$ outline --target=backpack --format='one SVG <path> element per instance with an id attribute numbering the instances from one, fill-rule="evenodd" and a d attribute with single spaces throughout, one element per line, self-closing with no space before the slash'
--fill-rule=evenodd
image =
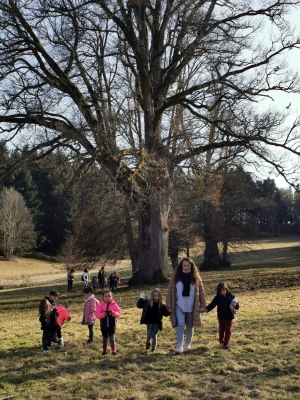
<path id="1" fill-rule="evenodd" d="M 50 313 L 50 317 L 48 321 L 47 322 L 47 330 L 54 331 L 55 331 L 59 328 L 60 328 L 57 322 L 57 318 L 59 315 L 59 314 L 56 308 L 53 308 Z"/>

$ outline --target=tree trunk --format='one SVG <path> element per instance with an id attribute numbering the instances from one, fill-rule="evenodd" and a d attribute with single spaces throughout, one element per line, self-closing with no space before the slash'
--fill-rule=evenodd
<path id="1" fill-rule="evenodd" d="M 186 243 L 186 257 L 190 257 L 190 246 L 188 240 Z"/>
<path id="2" fill-rule="evenodd" d="M 139 224 L 139 243 L 138 248 L 140 257 L 139 262 L 139 273 L 140 277 L 148 279 L 156 283 L 165 281 L 168 262 L 168 227 L 169 205 L 169 198 L 170 194 L 168 186 L 156 192 L 149 198 L 147 215 L 140 217 Z"/>
<path id="3" fill-rule="evenodd" d="M 174 252 L 170 254 L 169 253 L 170 257 L 173 270 L 177 268 L 179 264 L 179 255 L 178 251 Z"/>
<path id="4" fill-rule="evenodd" d="M 200 267 L 203 269 L 216 269 L 221 267 L 222 266 L 222 262 L 219 251 L 218 245 L 218 241 L 211 232 L 211 231 L 208 225 L 204 226 L 205 247 L 204 256 L 204 260 Z"/>
<path id="5" fill-rule="evenodd" d="M 131 260 L 132 268 L 132 274 L 133 274 L 138 270 L 139 260 L 139 256 L 133 232 L 130 211 L 127 202 L 125 201 L 123 206 L 125 222 L 125 228 L 128 245 L 129 255 Z"/>
<path id="6" fill-rule="evenodd" d="M 170 257 L 173 270 L 178 267 L 179 249 L 178 235 L 177 232 L 174 230 L 170 230 L 169 233 L 169 255 Z"/>
<path id="7" fill-rule="evenodd" d="M 227 266 L 231 265 L 230 264 L 228 260 L 228 242 L 225 238 L 225 240 L 223 240 L 223 246 L 222 259 L 222 263 L 224 267 Z"/>

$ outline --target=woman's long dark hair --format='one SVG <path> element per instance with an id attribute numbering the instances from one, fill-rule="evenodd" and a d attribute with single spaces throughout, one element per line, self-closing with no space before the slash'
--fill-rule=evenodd
<path id="1" fill-rule="evenodd" d="M 201 278 L 197 267 L 192 259 L 188 257 L 186 257 L 182 259 L 178 267 L 175 269 L 174 274 L 174 279 L 175 283 L 176 283 L 181 280 L 181 274 L 183 270 L 182 265 L 184 261 L 186 261 L 190 263 L 191 267 L 191 281 L 194 286 L 195 284 L 195 283 L 201 280 Z"/>

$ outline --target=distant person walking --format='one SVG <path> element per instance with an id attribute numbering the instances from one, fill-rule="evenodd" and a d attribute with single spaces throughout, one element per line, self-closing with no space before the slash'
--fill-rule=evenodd
<path id="1" fill-rule="evenodd" d="M 96 289 L 98 285 L 96 284 L 98 284 L 98 280 L 97 276 L 93 276 L 92 280 L 91 281 L 91 287 L 93 288 L 94 292 L 95 295 L 96 293 Z"/>
<path id="2" fill-rule="evenodd" d="M 82 282 L 83 280 L 84 288 L 85 288 L 89 285 L 90 275 L 87 268 L 85 268 L 81 278 Z"/>
<path id="3" fill-rule="evenodd" d="M 119 276 L 117 272 L 113 272 L 110 276 L 109 279 L 109 283 L 111 291 L 114 291 L 117 287 L 120 282 L 120 280 Z"/>
<path id="4" fill-rule="evenodd" d="M 197 268 L 193 260 L 189 258 L 183 258 L 179 265 L 174 271 L 169 284 L 167 293 L 166 302 L 167 309 L 171 314 L 171 321 L 172 327 L 176 327 L 177 343 L 175 354 L 179 354 L 183 352 L 184 328 L 186 324 L 186 349 L 190 351 L 194 330 L 194 326 L 200 326 L 200 311 L 204 310 L 206 305 L 203 283 Z"/>
<path id="5" fill-rule="evenodd" d="M 237 300 L 233 294 L 229 290 L 225 282 L 220 282 L 217 286 L 217 293 L 210 304 L 205 308 L 205 311 L 208 312 L 212 310 L 217 306 L 217 314 L 219 325 L 219 340 L 220 344 L 224 349 L 228 350 L 232 331 L 233 320 L 236 312 L 239 308 L 239 304 Z"/>
<path id="6" fill-rule="evenodd" d="M 106 281 L 106 272 L 104 267 L 103 267 L 99 270 L 98 277 L 99 287 L 100 289 L 104 289 L 104 288 Z"/>
<path id="7" fill-rule="evenodd" d="M 75 271 L 74 269 L 70 269 L 70 270 L 67 274 L 67 278 L 68 286 L 67 291 L 69 292 L 73 291 L 73 282 L 75 275 Z"/>

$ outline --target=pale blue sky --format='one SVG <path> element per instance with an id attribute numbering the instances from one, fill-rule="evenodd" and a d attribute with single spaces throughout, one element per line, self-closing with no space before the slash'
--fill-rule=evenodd
<path id="1" fill-rule="evenodd" d="M 269 100 L 267 99 L 261 102 L 260 106 L 264 109 L 270 106 L 276 107 L 279 112 L 287 112 L 288 110 L 289 116 L 286 122 L 291 122 L 295 120 L 296 117 L 300 115 L 300 86 L 298 89 L 299 93 L 295 93 L 275 92 L 275 90 L 272 94 L 273 100 Z M 295 70 L 300 74 L 300 42 L 299 45 L 299 49 L 294 49 L 287 52 L 288 62 L 290 67 Z M 299 20 L 300 22 L 300 7 L 294 7 L 292 12 L 289 16 L 289 20 L 294 27 L 295 34 L 298 30 L 298 35 L 300 38 Z M 278 177 L 274 174 L 269 174 L 270 178 L 276 181 L 277 186 L 287 188 L 288 186 L 282 177 Z M 300 167 L 299 156 L 298 159 L 295 155 L 295 161 L 298 161 Z"/>

